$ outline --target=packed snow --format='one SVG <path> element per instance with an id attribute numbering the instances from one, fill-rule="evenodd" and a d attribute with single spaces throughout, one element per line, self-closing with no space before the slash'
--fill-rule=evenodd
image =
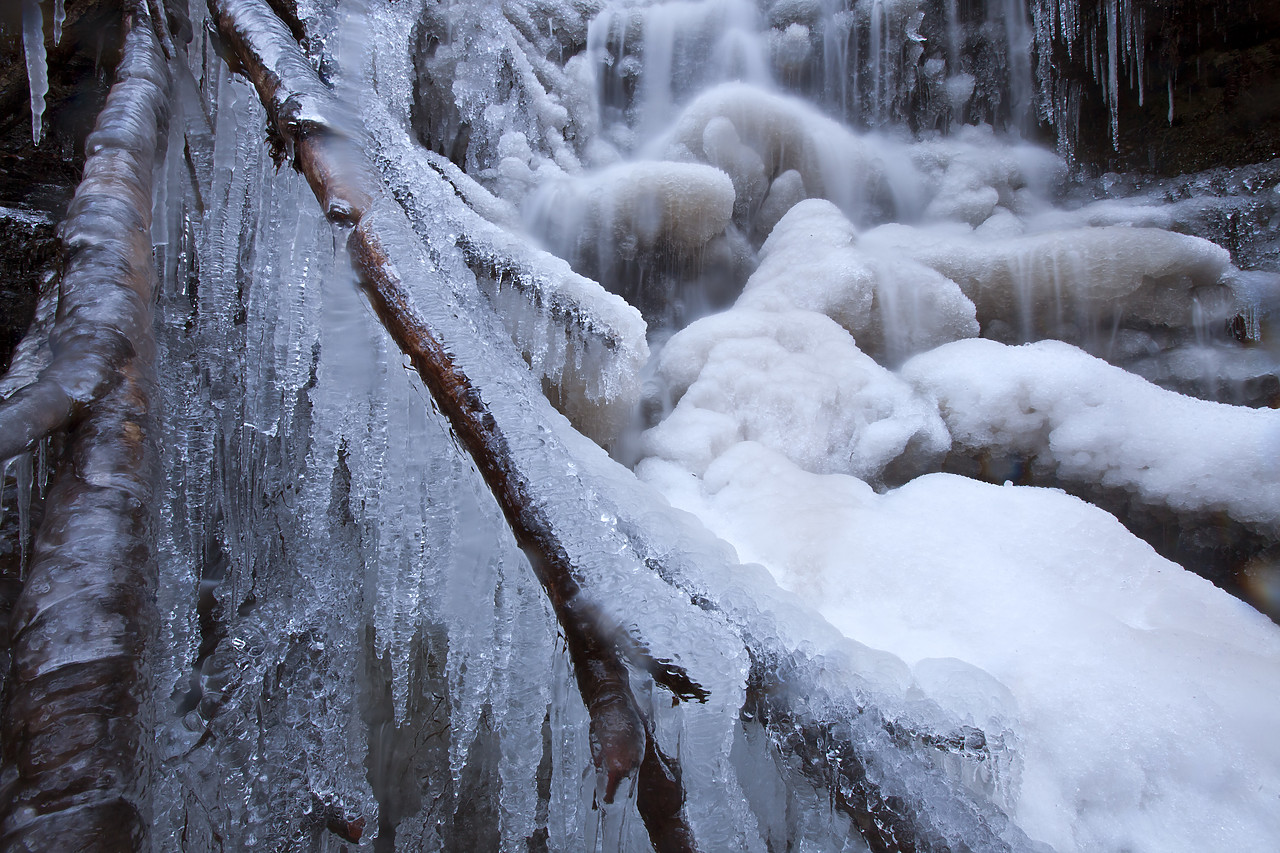
<path id="1" fill-rule="evenodd" d="M 952 475 L 932 474 L 881 495 L 854 476 L 805 472 L 778 452 L 747 440 L 719 455 L 700 480 L 679 465 L 655 458 L 640 464 L 640 474 L 735 545 L 742 559 L 765 563 L 780 582 L 849 636 L 903 658 L 929 693 L 986 729 L 1016 731 L 1022 774 L 1011 786 L 1012 815 L 1029 835 L 1057 850 L 1199 851 L 1268 848 L 1280 832 L 1280 750 L 1271 698 L 1280 686 L 1280 632 L 1262 615 L 1156 554 L 1106 513 L 1056 490 L 983 484 Z M 960 661 L 982 669 L 985 678 L 958 665 Z"/>
<path id="2" fill-rule="evenodd" d="M 986 339 L 951 344 L 918 356 L 903 367 L 903 376 L 921 392 L 934 397 L 956 445 L 966 451 L 1019 456 L 1051 469 L 1063 481 L 1126 490 L 1144 502 L 1187 514 L 1222 514 L 1274 537 L 1280 533 L 1280 410 L 1247 408 L 1192 398 L 1165 390 L 1057 340 L 1012 348 Z"/>

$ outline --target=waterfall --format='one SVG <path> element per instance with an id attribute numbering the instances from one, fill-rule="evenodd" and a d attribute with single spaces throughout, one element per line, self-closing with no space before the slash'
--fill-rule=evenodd
<path id="1" fill-rule="evenodd" d="M 354 140 L 384 189 L 359 226 L 379 229 L 414 302 L 510 440 L 504 451 L 529 478 L 528 503 L 550 520 L 597 622 L 612 631 L 649 740 L 677 768 L 697 850 L 1264 850 L 1279 842 L 1280 744 L 1274 736 L 1280 657 L 1275 543 L 1280 539 L 1280 433 L 1274 319 L 1280 304 L 1280 253 L 1272 233 L 1280 170 L 1270 163 L 1158 182 L 1126 176 L 1082 177 L 1071 160 L 1079 93 L 1048 58 L 1083 43 L 1117 142 L 1127 84 L 1146 91 L 1142 11 L 1126 0 L 1102 3 L 928 0 L 298 0 L 292 25 L 325 89 L 282 122 L 240 73 L 202 0 L 190 0 L 192 41 L 175 49 L 173 106 L 150 230 L 161 284 L 155 315 L 163 480 L 155 510 L 160 627 L 145 661 L 155 736 L 147 758 L 150 850 L 643 851 L 655 849 L 636 778 L 610 798 L 564 623 L 478 459 L 361 294 L 351 223 L 330 221 L 294 160 L 304 124 Z M 58 445 L 43 444 L 1 472 L 21 485 L 21 546 Z M 46 84 L 40 3 L 23 5 L 36 139 Z M 1057 153 L 1035 141 L 1037 118 L 1058 129 Z"/>

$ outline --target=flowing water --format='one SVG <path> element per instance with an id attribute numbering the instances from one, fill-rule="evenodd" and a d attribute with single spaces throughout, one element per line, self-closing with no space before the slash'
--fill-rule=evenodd
<path id="1" fill-rule="evenodd" d="M 702 850 L 870 850 L 846 808 L 865 784 L 913 814 L 922 850 L 1263 850 L 1279 842 L 1280 755 L 1273 698 L 1280 685 L 1280 630 L 1188 568 L 1274 607 L 1273 547 L 1280 529 L 1274 335 L 1280 171 L 1267 165 L 1161 183 L 1073 180 L 1071 97 L 1030 51 L 1064 39 L 1083 48 L 1107 92 L 1114 135 L 1121 85 L 1144 86 L 1140 21 L 1119 1 L 1085 40 L 1075 3 L 894 0 L 676 0 L 664 2 L 300 0 L 310 59 L 362 123 L 361 137 L 412 228 L 389 238 L 414 260 L 419 297 L 519 438 L 513 445 L 606 618 L 711 692 L 707 701 L 678 701 L 638 668 L 631 675 L 662 747 L 681 762 L 689 818 Z M 326 222 L 304 179 L 273 156 L 258 95 L 223 62 L 193 0 L 194 39 L 174 62 L 178 93 L 152 229 L 163 289 L 157 313 L 164 420 L 159 641 L 154 646 L 153 850 L 650 850 L 633 798 L 605 806 L 592 764 L 587 718 L 549 602 L 472 461 L 357 291 L 343 229 Z M 1060 154 L 1031 142 L 1037 117 L 1053 121 Z"/>

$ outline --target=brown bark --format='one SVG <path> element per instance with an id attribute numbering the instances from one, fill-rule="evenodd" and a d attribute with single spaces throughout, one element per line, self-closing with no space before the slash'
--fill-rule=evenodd
<path id="1" fill-rule="evenodd" d="M 75 426 L 49 495 L 31 566 L 12 616 L 12 667 L 0 716 L 4 767 L 0 775 L 0 849 L 120 851 L 141 848 L 148 820 L 145 791 L 150 726 L 144 654 L 154 627 L 155 552 L 151 509 L 159 475 L 151 401 L 154 350 L 150 308 L 156 283 L 150 244 L 151 181 L 156 153 L 167 122 L 169 77 L 145 1 L 137 0 L 126 7 L 124 55 L 113 87 L 88 144 L 90 156 L 61 232 L 68 255 L 59 320 L 52 336 L 55 365 L 69 354 L 91 361 L 87 371 L 67 365 L 63 380 L 85 379 L 66 395 L 83 415 Z M 45 424 L 52 402 L 40 409 Z M 58 401 L 58 392 L 39 399 Z"/>
<path id="2" fill-rule="evenodd" d="M 152 131 L 167 109 L 167 83 L 154 78 L 166 72 L 161 54 L 143 56 L 137 49 L 123 57 L 117 71 L 117 81 L 85 146 L 90 156 L 60 232 L 67 259 L 60 284 L 58 316 L 50 337 L 52 359 L 36 380 L 0 402 L 0 461 L 29 450 L 42 438 L 69 425 L 90 404 L 103 398 L 118 382 L 125 365 L 136 355 L 135 342 L 149 333 L 151 294 L 128 269 L 128 243 L 135 230 L 149 227 L 151 200 L 151 164 L 154 158 L 156 135 L 132 126 L 133 117 L 144 116 Z M 129 3 L 125 18 L 147 21 L 146 30 L 152 31 L 147 4 Z M 165 88 L 165 101 L 161 102 L 149 84 Z M 110 220 L 119 227 L 102 228 Z"/>

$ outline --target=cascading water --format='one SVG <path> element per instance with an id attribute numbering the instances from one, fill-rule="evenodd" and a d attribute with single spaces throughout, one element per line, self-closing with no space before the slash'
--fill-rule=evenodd
<path id="1" fill-rule="evenodd" d="M 1027 142 L 1036 107 L 1062 127 L 1072 106 L 1058 81 L 1034 73 L 1030 52 L 1079 27 L 1076 4 L 929 0 L 680 0 L 669 2 L 299 0 L 311 61 L 364 126 L 352 128 L 409 222 L 388 240 L 406 252 L 423 312 L 464 337 L 456 355 L 494 394 L 499 421 L 525 424 L 509 452 L 537 476 L 535 494 L 598 596 L 598 612 L 649 660 L 683 669 L 709 696 L 691 702 L 637 664 L 629 677 L 658 744 L 678 761 L 698 850 L 1263 850 L 1279 842 L 1280 757 L 1272 699 L 1280 685 L 1280 631 L 1262 615 L 1157 553 L 1139 537 L 1266 606 L 1280 523 L 1280 417 L 1262 405 L 1274 396 L 1278 252 L 1237 224 L 1274 217 L 1280 174 L 1266 167 L 1145 187 L 1071 185 L 1060 157 Z M 164 418 L 158 640 L 148 661 L 154 685 L 152 850 L 651 850 L 632 790 L 606 805 L 564 635 L 536 575 L 459 438 L 358 295 L 344 227 L 327 223 L 306 182 L 263 137 L 270 120 L 252 87 L 229 69 L 195 0 L 193 40 L 173 61 L 177 93 L 151 233 L 163 282 L 156 318 Z M 1090 61 L 1114 93 L 1139 44 L 1128 6 L 1114 2 Z M 909 814 L 907 839 L 859 822 L 884 813 Z M 19 459 L 22 484 L 45 466 Z"/>

